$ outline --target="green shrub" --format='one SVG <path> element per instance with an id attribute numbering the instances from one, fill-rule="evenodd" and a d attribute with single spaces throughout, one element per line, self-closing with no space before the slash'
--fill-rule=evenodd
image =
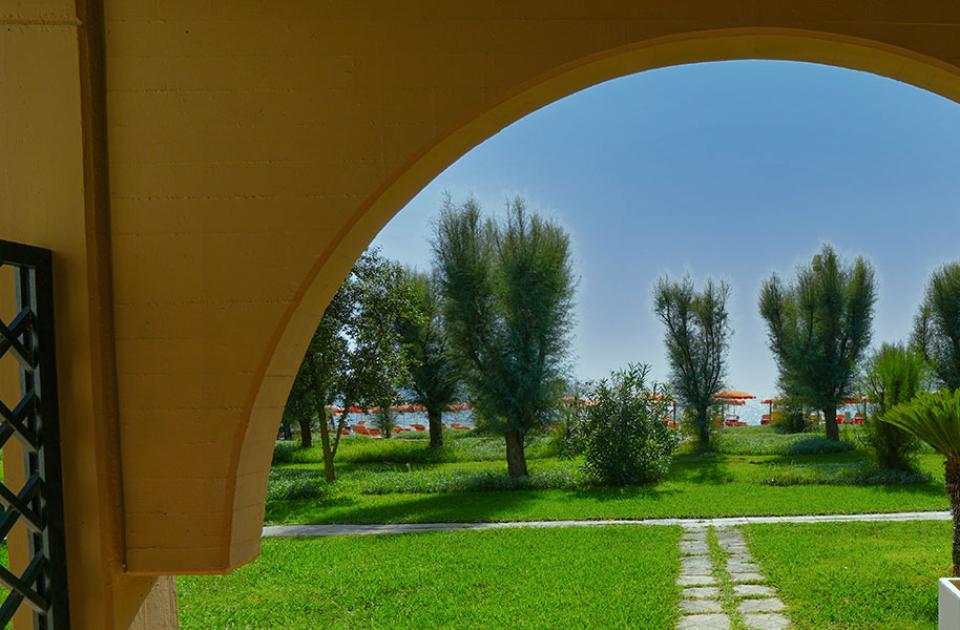
<path id="1" fill-rule="evenodd" d="M 282 464 L 293 463 L 298 444 L 292 441 L 290 442 L 276 442 L 273 453 L 272 462 L 273 465 Z"/>
<path id="2" fill-rule="evenodd" d="M 268 479 L 267 501 L 289 500 L 313 498 L 321 498 L 330 494 L 332 485 L 325 481 L 322 471 L 287 469 L 272 469 Z"/>
<path id="3" fill-rule="evenodd" d="M 794 397 L 785 396 L 781 401 L 777 403 L 777 408 L 771 415 L 770 422 L 773 427 L 789 433 L 802 433 L 808 429 L 810 424 L 808 413 L 801 401 Z"/>
<path id="4" fill-rule="evenodd" d="M 854 450 L 854 445 L 847 441 L 837 441 L 820 436 L 802 436 L 804 437 L 787 442 L 785 446 L 784 454 L 789 455 L 814 455 L 838 453 L 846 452 Z"/>
<path id="5" fill-rule="evenodd" d="M 533 470 L 527 477 L 513 478 L 504 476 L 500 470 L 445 469 L 418 471 L 398 471 L 394 473 L 381 473 L 360 483 L 360 493 L 373 495 L 407 493 L 454 493 L 517 490 L 578 489 L 590 484 L 586 476 L 577 466 L 552 466 L 539 470 Z"/>
<path id="6" fill-rule="evenodd" d="M 812 455 L 841 453 L 853 450 L 856 446 L 847 440 L 836 441 L 810 434 L 800 434 L 784 433 L 765 427 L 734 427 L 719 431 L 715 439 L 716 450 L 722 454 L 735 455 Z"/>
<path id="7" fill-rule="evenodd" d="M 909 471 L 915 468 L 915 456 L 919 446 L 919 440 L 906 431 L 892 424 L 878 420 L 897 404 L 910 401 L 921 390 L 926 371 L 925 362 L 921 355 L 899 344 L 885 344 L 869 358 L 865 369 L 864 384 L 870 398 L 876 406 L 875 419 L 865 425 L 864 441 L 872 452 L 877 463 L 880 467 Z"/>
<path id="8" fill-rule="evenodd" d="M 482 436 L 473 431 L 448 430 L 444 432 L 444 445 L 438 448 L 430 448 L 427 434 L 402 433 L 388 440 L 363 436 L 346 436 L 342 438 L 336 457 L 337 463 L 374 464 L 382 463 L 405 464 L 424 464 L 503 460 L 505 451 L 503 438 L 498 436 Z M 322 463 L 322 452 L 319 445 L 303 450 L 297 443 L 277 442 L 274 449 L 273 464 L 301 464 Z M 560 447 L 547 435 L 539 432 L 526 437 L 527 459 L 539 459 L 558 456 Z"/>
<path id="9" fill-rule="evenodd" d="M 590 393 L 591 404 L 582 408 L 580 427 L 585 471 L 601 483 L 612 485 L 626 485 L 641 484 L 660 480 L 667 475 L 673 453 L 680 442 L 677 433 L 667 427 L 666 420 L 669 410 L 666 400 L 658 397 L 658 388 L 648 389 L 645 382 L 650 367 L 630 365 L 627 370 L 613 373 L 610 380 L 602 380 Z"/>
<path id="10" fill-rule="evenodd" d="M 774 486 L 821 485 L 855 485 L 859 486 L 920 484 L 929 483 L 931 479 L 929 475 L 920 472 L 881 468 L 873 463 L 855 462 L 853 463 L 839 463 L 804 465 L 780 465 L 774 466 L 768 476 L 764 478 L 763 484 Z"/>

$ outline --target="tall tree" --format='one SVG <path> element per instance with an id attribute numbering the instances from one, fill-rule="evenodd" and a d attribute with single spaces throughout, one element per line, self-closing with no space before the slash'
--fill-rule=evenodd
<path id="1" fill-rule="evenodd" d="M 660 278 L 655 289 L 654 310 L 665 327 L 665 338 L 673 388 L 676 394 L 692 412 L 699 443 L 705 447 L 709 442 L 710 432 L 709 411 L 714 402 L 714 396 L 722 387 L 726 369 L 726 354 L 732 332 L 726 305 L 730 292 L 729 286 L 723 282 L 718 283 L 708 280 L 702 292 L 697 292 L 689 276 L 678 282 L 665 277 Z"/>
<path id="2" fill-rule="evenodd" d="M 831 246 L 825 244 L 809 265 L 798 268 L 795 281 L 787 286 L 775 273 L 762 286 L 759 304 L 760 312 L 768 327 L 769 342 L 778 364 L 781 389 L 791 395 L 797 397 L 823 413 L 827 438 L 839 440 L 836 416 L 838 404 L 851 395 L 859 363 L 869 345 L 876 292 L 873 267 L 859 256 L 851 265 L 843 265 Z"/>
<path id="3" fill-rule="evenodd" d="M 527 211 L 520 197 L 509 203 L 507 217 L 504 221 L 482 220 L 479 206 L 473 199 L 456 208 L 448 198 L 438 220 L 434 248 L 450 343 L 463 363 L 465 380 L 482 425 L 505 436 L 508 473 L 511 477 L 528 475 L 523 443 L 530 430 L 546 425 L 554 413 L 564 386 L 575 287 L 568 234 L 559 226 Z"/>
<path id="4" fill-rule="evenodd" d="M 312 337 L 292 387 L 284 412 L 285 420 L 290 423 L 296 422 L 300 426 L 301 448 L 312 447 L 312 425 L 314 420 L 318 420 L 322 431 L 326 413 L 326 407 L 334 403 L 338 394 L 338 380 L 343 369 L 348 346 L 344 331 L 351 313 L 346 297 L 349 278 L 331 300 Z"/>
<path id="5" fill-rule="evenodd" d="M 400 319 L 400 333 L 410 358 L 411 389 L 414 393 L 414 402 L 424 406 L 427 410 L 430 440 L 430 446 L 434 448 L 442 446 L 442 412 L 457 399 L 460 388 L 461 374 L 451 349 L 442 315 L 438 281 L 436 277 L 414 271 L 407 271 L 408 281 L 414 293 L 417 317 Z"/>
<path id="6" fill-rule="evenodd" d="M 960 263 L 952 263 L 943 266 L 932 274 L 925 297 L 915 321 L 912 343 L 924 356 L 929 362 L 942 385 L 951 390 L 960 388 Z"/>
<path id="7" fill-rule="evenodd" d="M 330 303 L 313 336 L 290 393 L 284 413 L 287 418 L 301 424 L 301 446 L 308 447 L 312 444 L 311 425 L 314 419 L 319 420 L 326 479 L 331 482 L 335 479 L 334 463 L 349 407 L 356 405 L 366 408 L 377 406 L 389 408 L 396 400 L 398 389 L 409 377 L 406 354 L 397 330 L 399 319 L 414 319 L 414 293 L 398 265 L 382 258 L 378 250 L 366 251 L 355 264 Z M 343 412 L 331 431 L 327 410 L 338 400 L 343 406 Z"/>
<path id="8" fill-rule="evenodd" d="M 385 439 L 390 437 L 394 418 L 389 408 L 398 401 L 400 388 L 410 380 L 409 361 L 399 330 L 401 321 L 417 319 L 414 287 L 407 281 L 402 267 L 394 262 L 384 259 L 375 248 L 364 253 L 354 266 L 350 275 L 348 297 L 352 308 L 344 331 L 350 343 L 344 367 L 339 379 L 339 391 L 344 410 L 337 428 L 337 443 L 349 407 L 355 405 L 367 410 L 375 407 L 379 409 L 376 418 Z"/>

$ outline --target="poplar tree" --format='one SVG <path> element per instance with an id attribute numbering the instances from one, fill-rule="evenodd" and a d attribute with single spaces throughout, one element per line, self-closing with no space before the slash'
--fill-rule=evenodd
<path id="1" fill-rule="evenodd" d="M 840 440 L 836 416 L 838 405 L 853 394 L 859 364 L 870 343 L 873 312 L 876 296 L 874 269 L 865 259 L 857 257 L 852 264 L 844 265 L 832 247 L 825 244 L 809 265 L 798 267 L 793 283 L 785 284 L 775 273 L 763 284 L 759 302 L 760 314 L 767 323 L 769 343 L 777 361 L 781 389 L 823 413 L 827 438 Z"/>
<path id="2" fill-rule="evenodd" d="M 458 207 L 446 200 L 437 225 L 434 249 L 450 342 L 464 369 L 464 379 L 482 427 L 505 436 L 508 474 L 513 477 L 528 475 L 524 449 L 525 437 L 533 430 L 545 426 L 555 415 L 565 382 L 567 356 L 569 351 L 575 281 L 572 269 L 569 235 L 559 226 L 528 211 L 519 197 L 509 204 L 507 216 L 503 221 L 482 220 L 480 207 L 473 199 Z"/>
<path id="3" fill-rule="evenodd" d="M 697 292 L 690 276 L 676 282 L 662 276 L 655 288 L 655 312 L 665 327 L 665 339 L 673 389 L 676 394 L 693 414 L 693 421 L 699 443 L 703 446 L 708 445 L 710 436 L 709 412 L 715 401 L 714 396 L 721 390 L 726 370 L 726 356 L 732 331 L 726 305 L 731 290 L 725 282 L 718 283 L 708 280 L 702 292 Z"/>

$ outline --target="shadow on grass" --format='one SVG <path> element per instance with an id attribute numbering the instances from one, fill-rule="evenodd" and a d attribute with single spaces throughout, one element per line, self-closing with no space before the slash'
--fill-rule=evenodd
<path id="1" fill-rule="evenodd" d="M 346 496 L 318 500 L 310 499 L 267 502 L 265 520 L 269 523 L 360 523 L 454 522 L 495 521 L 508 514 L 513 521 L 520 507 L 537 498 L 537 491 L 509 491 L 495 493 L 433 494 L 411 500 L 410 495 L 403 495 L 402 501 L 373 504 Z M 318 520 L 317 515 L 321 511 L 325 514 Z"/>
<path id="2" fill-rule="evenodd" d="M 592 487 L 571 491 L 567 494 L 579 500 L 591 500 L 598 503 L 604 503 L 618 501 L 633 501 L 639 499 L 657 502 L 664 500 L 672 495 L 682 494 L 683 490 L 675 489 L 664 489 L 656 484 L 640 486 L 612 487 Z M 609 518 L 605 515 L 596 518 Z M 583 520 L 592 520 L 589 516 Z"/>
<path id="3" fill-rule="evenodd" d="M 692 482 L 702 484 L 725 484 L 734 481 L 734 475 L 727 468 L 723 456 L 709 451 L 702 453 L 687 453 L 676 456 L 668 479 L 674 481 Z"/>

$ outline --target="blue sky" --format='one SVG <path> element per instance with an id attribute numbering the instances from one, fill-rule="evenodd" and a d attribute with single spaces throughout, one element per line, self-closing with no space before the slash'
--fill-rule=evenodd
<path id="1" fill-rule="evenodd" d="M 531 208 L 556 219 L 571 233 L 580 282 L 574 350 L 576 375 L 594 379 L 630 362 L 648 362 L 659 380 L 667 374 L 662 328 L 651 312 L 651 289 L 658 275 L 691 273 L 700 284 L 707 276 L 728 280 L 733 290 L 730 308 L 734 331 L 728 361 L 728 385 L 764 396 L 775 393 L 776 372 L 756 303 L 761 282 L 774 271 L 788 276 L 828 240 L 846 257 L 865 255 L 875 264 L 880 286 L 874 325 L 874 344 L 906 338 L 930 270 L 960 254 L 960 107 L 936 95 L 878 76 L 811 64 L 753 61 L 691 65 L 646 72 L 592 87 L 533 113 L 471 150 L 428 185 L 382 231 L 375 241 L 387 256 L 413 266 L 429 268 L 431 226 L 445 190 L 458 202 L 473 195 L 488 213 L 502 213 L 507 198 L 522 194 Z"/>

